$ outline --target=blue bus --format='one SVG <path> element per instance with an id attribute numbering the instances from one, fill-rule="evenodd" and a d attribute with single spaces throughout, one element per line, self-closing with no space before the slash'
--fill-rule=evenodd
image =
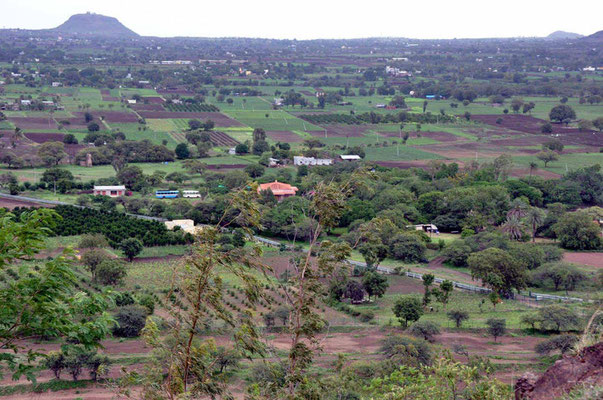
<path id="1" fill-rule="evenodd" d="M 157 190 L 155 194 L 157 198 L 161 199 L 166 198 L 176 198 L 180 195 L 178 190 Z"/>

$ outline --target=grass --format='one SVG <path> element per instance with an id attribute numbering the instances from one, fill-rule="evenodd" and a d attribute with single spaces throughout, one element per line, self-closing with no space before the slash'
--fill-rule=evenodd
<path id="1" fill-rule="evenodd" d="M 283 110 L 264 110 L 260 111 L 240 110 L 233 110 L 231 111 L 225 111 L 225 114 L 252 128 L 262 128 L 266 130 L 274 130 L 287 131 L 291 130 L 308 131 L 320 131 L 324 129 L 302 120 Z"/>
<path id="2" fill-rule="evenodd" d="M 57 391 L 73 389 L 84 388 L 91 384 L 92 380 L 80 380 L 76 381 L 60 380 L 53 379 L 53 380 L 47 382 L 32 384 L 22 384 L 0 387 L 0 396 L 11 396 L 24 393 L 43 393 L 49 391 L 55 392 Z"/>

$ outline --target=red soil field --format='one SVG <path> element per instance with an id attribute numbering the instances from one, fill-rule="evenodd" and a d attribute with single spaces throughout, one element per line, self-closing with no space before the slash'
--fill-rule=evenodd
<path id="1" fill-rule="evenodd" d="M 11 209 L 11 210 L 17 207 L 33 207 L 31 206 L 42 207 L 51 208 L 55 206 L 48 204 L 41 204 L 23 201 L 4 198 L 0 198 L 0 208 L 4 208 Z"/>
<path id="2" fill-rule="evenodd" d="M 267 131 L 266 133 L 268 137 L 277 142 L 292 143 L 302 142 L 304 139 L 300 136 L 290 131 Z"/>
<path id="3" fill-rule="evenodd" d="M 349 125 L 345 124 L 337 125 L 332 125 L 330 124 L 325 126 L 320 125 L 324 129 L 326 129 L 328 137 L 362 137 L 364 132 L 374 127 L 371 125 Z M 312 136 L 317 137 L 325 137 L 325 133 L 323 129 L 323 131 L 308 131 Z"/>
<path id="4" fill-rule="evenodd" d="M 44 118 L 46 117 L 8 117 L 7 119 L 18 127 L 24 130 L 29 129 L 37 129 L 41 130 L 46 129 L 57 129 L 57 125 L 52 117 Z"/>
<path id="5" fill-rule="evenodd" d="M 572 263 L 593 266 L 597 268 L 603 268 L 603 253 L 599 252 L 565 252 L 564 255 L 564 261 Z"/>
<path id="6" fill-rule="evenodd" d="M 140 116 L 146 119 L 173 119 L 177 118 L 190 119 L 200 119 L 205 120 L 210 119 L 215 122 L 216 126 L 225 127 L 243 126 L 241 123 L 219 112 L 181 112 L 159 111 L 145 111 L 147 110 L 138 112 Z"/>
<path id="7" fill-rule="evenodd" d="M 63 139 L 64 134 L 58 133 L 25 133 L 24 135 L 29 139 L 37 143 L 43 143 L 49 141 L 57 141 L 61 142 Z"/>
<path id="8" fill-rule="evenodd" d="M 165 99 L 161 97 L 157 96 L 149 96 L 143 98 L 143 101 L 146 102 L 153 104 L 163 104 L 165 101 Z"/>
<path id="9" fill-rule="evenodd" d="M 538 176 L 542 177 L 546 179 L 557 179 L 561 177 L 561 175 L 549 171 L 538 169 L 531 172 L 533 176 Z M 510 175 L 514 177 L 522 177 L 530 175 L 530 170 L 526 168 L 524 169 L 520 168 L 516 168 L 511 171 Z"/>

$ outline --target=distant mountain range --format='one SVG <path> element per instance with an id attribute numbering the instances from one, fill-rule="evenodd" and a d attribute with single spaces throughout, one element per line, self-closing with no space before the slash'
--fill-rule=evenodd
<path id="1" fill-rule="evenodd" d="M 558 30 L 550 34 L 545 38 L 550 39 L 576 39 L 581 38 L 584 36 L 583 35 L 575 33 Z"/>
<path id="2" fill-rule="evenodd" d="M 89 13 L 83 14 L 76 14 L 72 16 L 65 22 L 59 26 L 50 30 L 66 34 L 115 37 L 138 37 L 139 35 L 125 26 L 115 18 L 98 14 Z"/>

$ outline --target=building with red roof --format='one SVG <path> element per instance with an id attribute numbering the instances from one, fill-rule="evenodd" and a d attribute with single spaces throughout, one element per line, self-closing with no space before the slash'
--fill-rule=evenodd
<path id="1" fill-rule="evenodd" d="M 258 193 L 265 191 L 270 190 L 279 202 L 288 197 L 294 196 L 298 190 L 298 188 L 294 186 L 284 183 L 276 181 L 268 183 L 258 185 Z"/>

